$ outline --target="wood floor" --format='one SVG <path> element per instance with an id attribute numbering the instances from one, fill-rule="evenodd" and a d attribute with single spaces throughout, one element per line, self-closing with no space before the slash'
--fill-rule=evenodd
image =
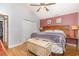
<path id="1" fill-rule="evenodd" d="M 13 48 L 7 48 L 8 55 L 11 56 L 35 56 L 33 54 L 27 51 L 27 47 L 25 46 L 27 46 L 26 43 L 23 44 L 17 47 Z M 75 46 L 67 45 L 66 46 L 66 53 L 65 51 L 64 56 L 79 56 L 79 51 L 77 51 Z"/>

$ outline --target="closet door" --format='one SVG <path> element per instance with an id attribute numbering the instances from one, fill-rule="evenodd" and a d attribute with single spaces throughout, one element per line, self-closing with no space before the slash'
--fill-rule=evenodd
<path id="1" fill-rule="evenodd" d="M 30 38 L 32 33 L 35 32 L 37 32 L 37 26 L 35 22 L 31 22 L 31 21 L 24 20 L 23 23 L 23 39 L 26 40 Z"/>

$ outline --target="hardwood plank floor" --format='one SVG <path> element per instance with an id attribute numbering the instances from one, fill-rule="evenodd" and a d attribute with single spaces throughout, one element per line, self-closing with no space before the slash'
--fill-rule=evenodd
<path id="1" fill-rule="evenodd" d="M 8 55 L 11 56 L 35 56 L 33 54 L 27 51 L 27 47 L 26 43 L 23 44 L 17 47 L 13 48 L 7 48 Z M 79 56 L 79 51 L 76 50 L 76 47 L 70 45 L 66 45 L 66 53 L 65 51 L 64 56 Z"/>

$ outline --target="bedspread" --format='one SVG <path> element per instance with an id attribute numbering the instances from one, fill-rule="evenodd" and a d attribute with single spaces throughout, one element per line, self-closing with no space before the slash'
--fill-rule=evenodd
<path id="1" fill-rule="evenodd" d="M 39 32 L 37 33 L 32 33 L 31 38 L 41 38 L 48 39 L 50 42 L 55 43 L 64 50 L 65 48 L 64 49 L 65 45 L 65 38 L 64 34 L 60 33 L 52 32 Z"/>

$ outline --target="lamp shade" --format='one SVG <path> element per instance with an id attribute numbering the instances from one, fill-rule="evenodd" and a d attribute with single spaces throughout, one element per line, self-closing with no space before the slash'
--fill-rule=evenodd
<path id="1" fill-rule="evenodd" d="M 79 27 L 75 25 L 70 28 L 73 30 L 77 30 L 78 28 Z"/>

